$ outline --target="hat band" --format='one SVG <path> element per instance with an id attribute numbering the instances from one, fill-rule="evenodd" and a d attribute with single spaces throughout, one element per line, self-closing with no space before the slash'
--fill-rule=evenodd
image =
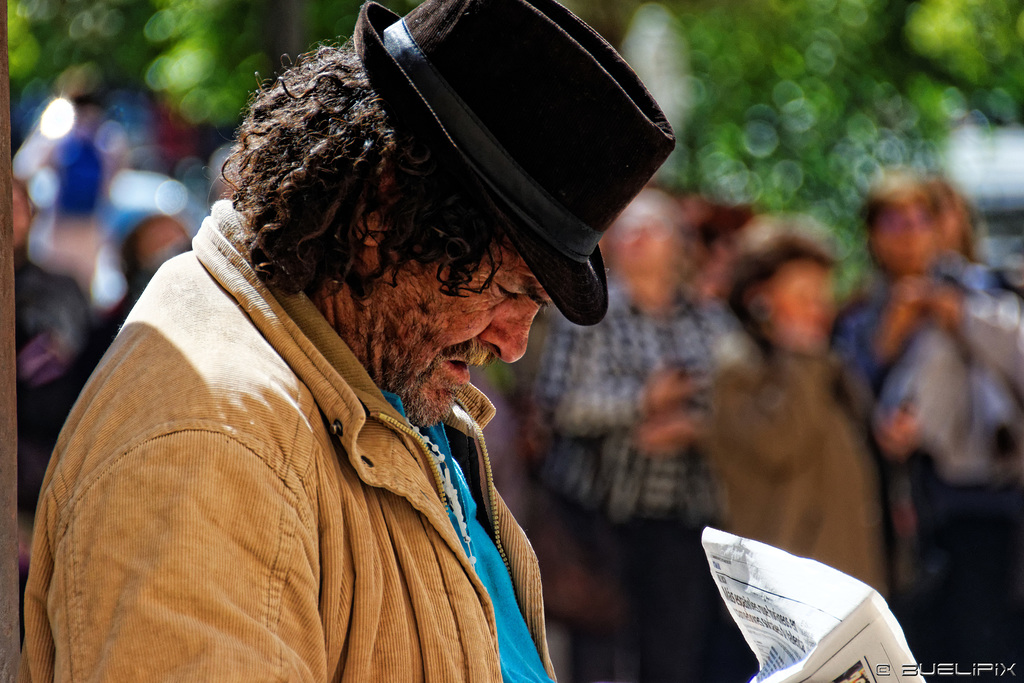
<path id="1" fill-rule="evenodd" d="M 515 161 L 469 107 L 455 92 L 422 51 L 409 31 L 405 21 L 401 19 L 384 30 L 384 47 L 398 64 L 449 140 L 496 195 L 538 236 L 568 258 L 585 264 L 598 245 L 602 234 L 584 223 L 555 199 Z"/>

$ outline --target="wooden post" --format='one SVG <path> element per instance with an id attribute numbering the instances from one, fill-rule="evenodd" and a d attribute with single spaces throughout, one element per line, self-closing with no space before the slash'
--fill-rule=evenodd
<path id="1" fill-rule="evenodd" d="M 7 0 L 3 0 L 0 16 L 0 683 L 13 682 L 17 675 L 20 653 L 20 628 L 16 482 L 17 476 L 16 367 L 14 317 L 14 291 L 11 140 Z"/>

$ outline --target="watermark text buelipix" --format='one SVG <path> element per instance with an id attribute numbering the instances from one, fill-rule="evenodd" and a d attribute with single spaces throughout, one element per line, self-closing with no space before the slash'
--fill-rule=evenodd
<path id="1" fill-rule="evenodd" d="M 875 675 L 879 678 L 898 675 L 902 677 L 925 676 L 947 677 L 951 676 L 966 677 L 1016 677 L 1015 663 L 982 662 L 970 663 L 962 663 L 945 662 L 941 663 L 924 663 L 904 664 L 899 668 L 886 664 L 879 664 L 875 666 Z"/>

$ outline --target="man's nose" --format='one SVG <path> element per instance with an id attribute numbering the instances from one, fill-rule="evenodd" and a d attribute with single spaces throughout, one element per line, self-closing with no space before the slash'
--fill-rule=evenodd
<path id="1" fill-rule="evenodd" d="M 491 346 L 496 352 L 501 360 L 507 363 L 511 363 L 521 358 L 525 353 L 532 323 L 540 307 L 535 303 L 527 299 L 523 301 L 511 302 L 501 307 L 489 325 L 478 337 L 483 342 Z"/>

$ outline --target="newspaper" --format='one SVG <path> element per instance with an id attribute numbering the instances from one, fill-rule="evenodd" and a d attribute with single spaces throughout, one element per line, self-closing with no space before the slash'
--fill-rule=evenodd
<path id="1" fill-rule="evenodd" d="M 752 683 L 923 683 L 902 631 L 881 595 L 868 585 L 815 560 L 797 557 L 771 546 L 706 527 L 702 539 L 713 576 L 724 601 L 761 666 Z"/>

